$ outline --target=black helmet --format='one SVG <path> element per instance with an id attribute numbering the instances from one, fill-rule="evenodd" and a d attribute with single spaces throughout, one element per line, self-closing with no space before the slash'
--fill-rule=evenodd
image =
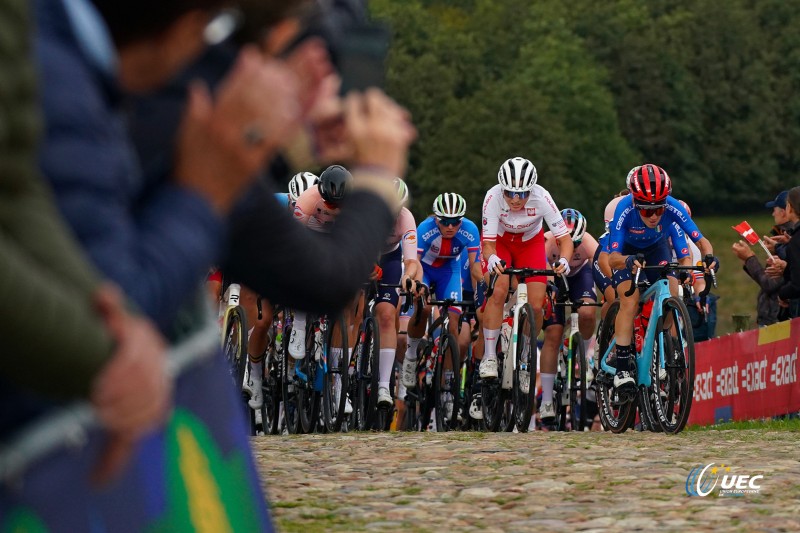
<path id="1" fill-rule="evenodd" d="M 320 176 L 320 180 L 318 186 L 322 197 L 326 202 L 335 204 L 341 202 L 345 195 L 348 184 L 352 179 L 351 173 L 346 169 L 339 165 L 332 165 L 323 171 Z"/>

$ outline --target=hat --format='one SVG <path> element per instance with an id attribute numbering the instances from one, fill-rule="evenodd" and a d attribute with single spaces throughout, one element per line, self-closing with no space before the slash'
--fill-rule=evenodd
<path id="1" fill-rule="evenodd" d="M 786 203 L 788 194 L 788 190 L 780 192 L 774 200 L 766 203 L 765 206 L 767 208 L 772 209 L 776 207 L 783 209 L 787 208 L 786 207 Z"/>

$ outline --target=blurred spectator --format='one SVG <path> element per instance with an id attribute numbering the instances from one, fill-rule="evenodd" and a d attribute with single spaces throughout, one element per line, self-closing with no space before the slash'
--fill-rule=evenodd
<path id="1" fill-rule="evenodd" d="M 50 191 L 41 182 L 34 159 L 40 123 L 36 99 L 34 72 L 30 60 L 28 3 L 21 1 L 4 1 L 0 3 L 0 18 L 6 22 L 4 39 L 0 40 L 1 74 L 7 85 L 0 95 L 0 122 L 6 126 L 0 140 L 0 299 L 3 319 L 0 328 L 5 356 L 0 374 L 0 441 L 61 401 L 85 398 L 93 403 L 101 420 L 112 436 L 102 469 L 102 477 L 119 466 L 133 442 L 163 419 L 169 406 L 170 384 L 165 378 L 164 344 L 150 323 L 127 312 L 118 291 L 107 284 L 100 284 L 95 271 L 86 261 L 56 210 Z"/>
<path id="2" fill-rule="evenodd" d="M 757 316 L 756 321 L 759 326 L 766 326 L 777 322 L 779 313 L 778 296 L 778 291 L 783 283 L 782 279 L 769 270 L 772 264 L 768 262 L 767 269 L 761 264 L 748 244 L 744 241 L 740 240 L 732 246 L 733 251 L 743 263 L 743 269 L 759 286 L 759 291 L 757 297 Z M 774 200 L 766 203 L 765 207 L 771 209 L 775 224 L 771 231 L 770 235 L 778 240 L 771 242 L 775 253 L 774 247 L 777 243 L 779 251 L 783 246 L 783 236 L 791 226 L 786 211 L 786 198 L 789 191 L 781 191 Z M 768 242 L 768 237 L 764 235 L 764 240 Z"/>
<path id="3" fill-rule="evenodd" d="M 42 74 L 46 133 L 40 160 L 44 172 L 54 185 L 58 203 L 80 240 L 102 272 L 121 285 L 139 307 L 166 332 L 173 332 L 180 307 L 195 309 L 193 300 L 210 265 L 216 264 L 225 236 L 225 218 L 267 161 L 279 151 L 286 138 L 292 138 L 303 122 L 303 98 L 313 92 L 327 72 L 315 47 L 305 47 L 293 68 L 283 61 L 263 58 L 253 47 L 244 47 L 212 98 L 204 83 L 190 84 L 186 108 L 176 138 L 168 140 L 174 154 L 168 173 L 144 181 L 123 116 L 126 93 L 142 93 L 157 89 L 203 49 L 207 26 L 228 2 L 221 0 L 144 1 L 120 0 L 36 0 L 38 57 Z M 370 98 L 354 97 L 348 119 L 354 125 L 350 142 L 357 148 L 353 162 L 371 168 L 356 181 L 364 196 L 353 194 L 358 213 L 341 233 L 361 254 L 346 256 L 348 250 L 335 251 L 333 243 L 321 243 L 340 261 L 314 262 L 320 270 L 338 268 L 355 277 L 367 273 L 391 226 L 395 199 L 389 178 L 404 170 L 406 150 L 414 134 L 403 111 L 380 95 Z M 277 286 L 274 276 L 297 269 L 273 270 L 261 276 L 270 286 Z M 368 137 L 377 135 L 377 144 L 368 146 Z M 313 242 L 299 245 L 314 249 Z"/>
<path id="4" fill-rule="evenodd" d="M 779 304 L 786 313 L 788 318 L 795 318 L 800 316 L 800 186 L 789 189 L 786 202 L 786 211 L 788 219 L 792 226 L 789 231 L 790 239 L 786 247 L 786 267 L 784 271 L 784 283 L 778 292 Z"/>

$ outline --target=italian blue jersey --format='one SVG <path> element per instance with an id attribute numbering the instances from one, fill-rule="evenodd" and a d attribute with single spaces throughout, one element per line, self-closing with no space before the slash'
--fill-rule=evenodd
<path id="1" fill-rule="evenodd" d="M 689 238 L 695 243 L 704 237 L 695 224 L 678 201 L 668 195 L 664 214 L 656 228 L 647 228 L 633 202 L 633 197 L 629 195 L 621 200 L 615 210 L 614 217 L 609 225 L 609 235 L 605 250 L 622 253 L 624 248 L 644 249 L 652 247 L 668 238 L 672 239 L 673 246 L 680 257 L 682 252 L 686 251 L 683 256 L 688 255 L 685 237 Z"/>

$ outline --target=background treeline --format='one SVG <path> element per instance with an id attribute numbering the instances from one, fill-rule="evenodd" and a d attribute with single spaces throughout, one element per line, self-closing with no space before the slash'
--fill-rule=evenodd
<path id="1" fill-rule="evenodd" d="M 434 195 L 452 189 L 466 196 L 470 215 L 477 223 L 484 192 L 495 183 L 498 167 L 506 157 L 520 155 L 531 159 L 538 168 L 541 184 L 550 190 L 560 207 L 577 207 L 589 217 L 591 231 L 600 232 L 602 209 L 613 193 L 624 187 L 624 179 L 630 167 L 644 161 L 662 165 L 674 179 L 674 195 L 689 202 L 696 214 L 750 213 L 783 188 L 796 184 L 800 162 L 800 0 L 370 0 L 373 18 L 390 22 L 394 35 L 388 66 L 388 92 L 411 111 L 420 133 L 407 178 L 415 197 L 413 209 L 418 218 L 428 213 Z"/>

